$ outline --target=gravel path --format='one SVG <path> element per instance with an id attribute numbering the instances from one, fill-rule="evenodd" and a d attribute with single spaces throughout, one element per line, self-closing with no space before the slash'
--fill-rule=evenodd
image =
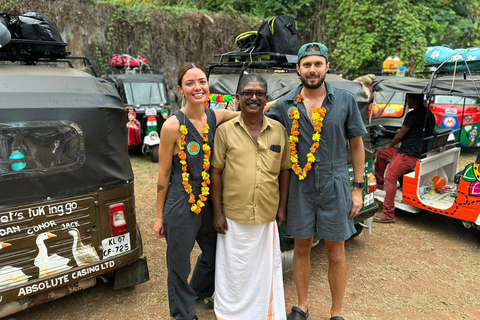
<path id="1" fill-rule="evenodd" d="M 480 277 L 480 241 L 479 232 L 464 228 L 460 221 L 427 212 L 414 214 L 398 211 L 396 224 L 374 224 L 373 234 L 366 239 L 364 234 L 346 242 L 346 251 L 349 267 L 349 279 L 344 306 L 344 316 L 346 320 L 377 319 L 381 320 L 400 319 L 480 319 L 480 287 L 477 282 Z M 135 170 L 137 214 L 144 242 L 144 252 L 148 259 L 151 281 L 130 289 L 114 291 L 111 284 L 100 283 L 95 287 L 13 315 L 6 319 L 29 320 L 72 319 L 93 320 L 104 319 L 111 320 L 134 319 L 169 319 L 168 302 L 166 286 L 165 242 L 154 237 L 152 227 L 155 214 L 155 190 L 157 165 L 150 163 L 148 157 L 132 156 L 132 162 Z M 310 289 L 310 320 L 329 320 L 330 295 L 327 278 L 327 263 L 322 240 L 312 251 L 312 273 Z M 293 277 L 291 272 L 284 275 L 286 306 L 288 310 L 297 302 Z M 198 310 L 199 319 L 214 319 L 214 313 L 209 310 Z M 475 161 L 475 152 L 462 156 L 462 163 Z M 199 251 L 196 247 L 192 256 L 193 263 Z"/>

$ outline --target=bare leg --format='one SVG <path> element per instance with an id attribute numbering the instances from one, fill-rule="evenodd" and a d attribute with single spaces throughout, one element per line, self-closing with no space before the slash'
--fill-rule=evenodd
<path id="1" fill-rule="evenodd" d="M 343 299 L 345 294 L 347 283 L 348 274 L 347 265 L 344 247 L 344 242 L 342 242 L 324 240 L 329 263 L 328 277 L 332 298 L 331 316 L 341 316 Z"/>
<path id="2" fill-rule="evenodd" d="M 298 298 L 298 306 L 302 311 L 306 312 L 308 308 L 308 298 L 309 282 L 311 270 L 310 261 L 310 252 L 312 245 L 313 241 L 313 237 L 308 239 L 295 239 L 294 253 L 293 262 L 293 269 L 294 275 Z"/>

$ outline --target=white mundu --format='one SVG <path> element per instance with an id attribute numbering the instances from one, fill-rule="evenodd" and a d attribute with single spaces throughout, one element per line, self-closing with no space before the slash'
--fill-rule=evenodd
<path id="1" fill-rule="evenodd" d="M 218 234 L 216 254 L 215 295 L 215 312 L 218 320 L 243 320 L 247 319 L 264 320 L 285 320 L 286 316 L 281 257 L 278 229 L 276 221 L 259 224 L 244 224 L 227 218 L 228 229 L 225 234 Z"/>

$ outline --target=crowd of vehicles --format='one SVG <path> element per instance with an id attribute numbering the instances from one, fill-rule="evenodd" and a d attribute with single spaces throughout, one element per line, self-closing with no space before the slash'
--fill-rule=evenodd
<path id="1" fill-rule="evenodd" d="M 136 285 L 149 279 L 147 263 L 143 253 L 142 240 L 136 220 L 133 173 L 126 144 L 125 107 L 113 84 L 92 75 L 92 68 L 87 58 L 80 58 L 86 71 L 74 69 L 71 62 L 74 58 L 53 59 L 42 52 L 13 54 L 19 45 L 44 45 L 43 41 L 12 39 L 4 34 L 9 31 L 0 24 L 0 96 L 1 121 L 0 126 L 0 318 L 36 305 L 95 285 L 97 278 L 113 278 L 115 290 Z M 63 43 L 49 42 L 49 46 L 67 46 Z"/>

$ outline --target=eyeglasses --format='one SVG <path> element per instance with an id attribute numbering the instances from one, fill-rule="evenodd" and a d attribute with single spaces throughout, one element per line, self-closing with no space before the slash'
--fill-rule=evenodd
<path id="1" fill-rule="evenodd" d="M 246 90 L 248 91 L 243 91 L 239 94 L 241 95 L 246 99 L 252 99 L 254 95 L 255 95 L 257 99 L 263 99 L 266 97 L 267 93 L 264 91 L 252 91 Z"/>

